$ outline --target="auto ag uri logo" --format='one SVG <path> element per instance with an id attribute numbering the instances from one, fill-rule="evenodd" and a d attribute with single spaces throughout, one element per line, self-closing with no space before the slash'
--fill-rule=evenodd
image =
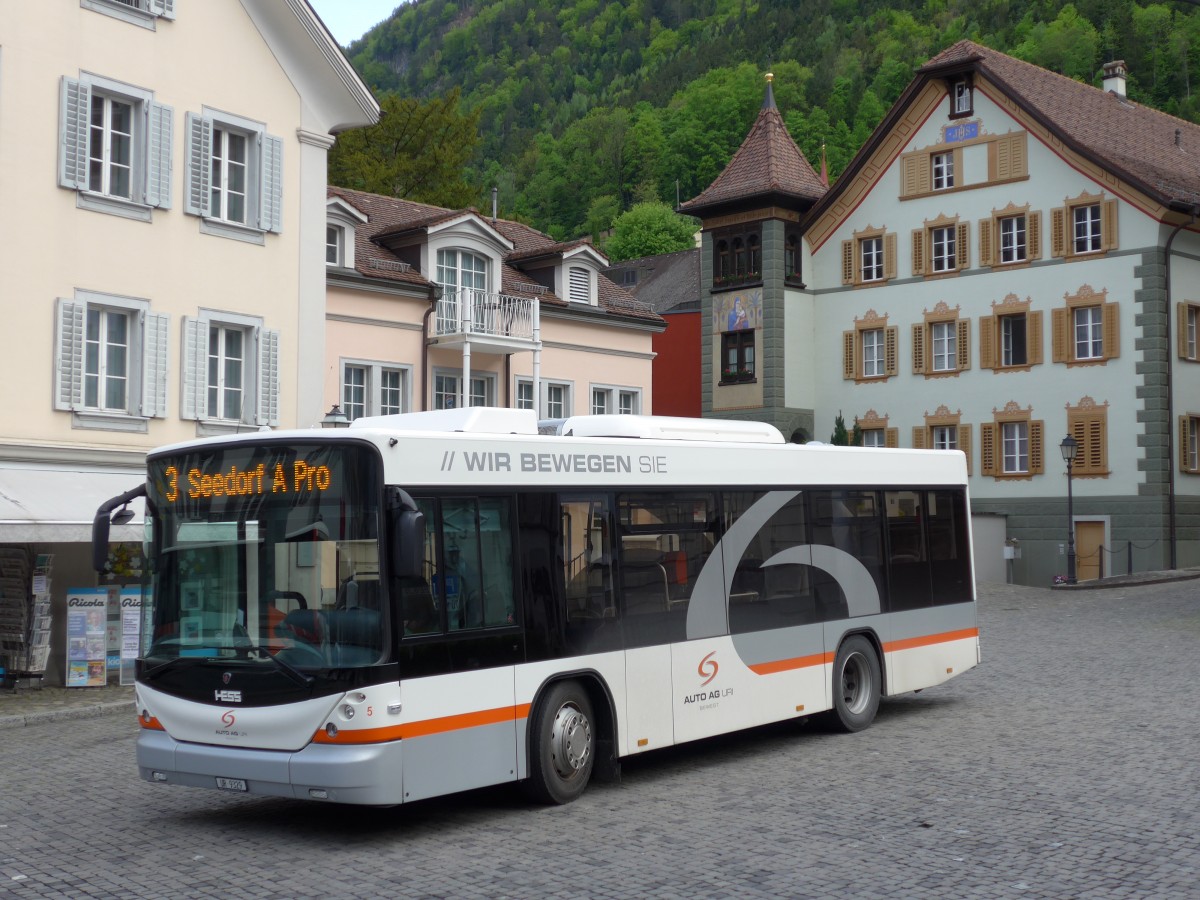
<path id="1" fill-rule="evenodd" d="M 715 650 L 706 655 L 699 663 L 697 669 L 698 674 L 702 677 L 707 676 L 706 680 L 703 681 L 701 686 L 706 686 L 715 678 L 719 670 L 719 666 L 717 662 L 713 657 L 715 656 Z"/>
<path id="2" fill-rule="evenodd" d="M 231 728 L 235 724 L 236 718 L 235 713 L 231 710 L 226 712 L 221 716 L 221 721 L 226 728 Z"/>

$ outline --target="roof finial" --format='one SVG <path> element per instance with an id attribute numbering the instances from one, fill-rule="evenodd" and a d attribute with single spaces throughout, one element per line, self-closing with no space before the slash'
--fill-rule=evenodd
<path id="1" fill-rule="evenodd" d="M 773 79 L 773 73 L 767 71 L 765 78 L 767 85 L 764 100 L 762 106 L 763 109 L 771 109 L 776 107 L 774 98 L 772 85 Z"/>

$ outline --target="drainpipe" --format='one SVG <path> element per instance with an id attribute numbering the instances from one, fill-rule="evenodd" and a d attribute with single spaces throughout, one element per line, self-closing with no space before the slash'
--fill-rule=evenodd
<path id="1" fill-rule="evenodd" d="M 440 285 L 435 285 L 431 288 L 430 295 L 431 299 L 430 304 L 423 317 L 423 342 L 421 358 L 421 390 L 420 411 L 429 410 L 429 375 L 428 354 L 430 338 L 430 319 L 436 311 L 438 303 L 442 296 L 442 289 Z"/>
<path id="2" fill-rule="evenodd" d="M 1194 224 L 1200 211 L 1200 206 L 1176 201 L 1170 204 L 1171 209 L 1189 216 L 1189 221 L 1179 224 L 1174 228 L 1165 245 L 1165 265 L 1164 286 L 1166 298 L 1165 332 L 1166 336 L 1166 394 L 1168 482 L 1168 524 L 1169 570 L 1177 569 L 1177 546 L 1175 472 L 1176 463 L 1174 438 L 1175 418 L 1173 410 L 1173 360 L 1175 355 L 1174 340 L 1172 336 L 1172 323 L 1174 316 L 1171 289 L 1171 247 L 1178 233 L 1187 226 Z"/>

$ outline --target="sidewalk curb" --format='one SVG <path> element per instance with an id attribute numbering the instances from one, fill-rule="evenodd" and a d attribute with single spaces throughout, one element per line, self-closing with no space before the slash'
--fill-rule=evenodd
<path id="1" fill-rule="evenodd" d="M 91 718 L 112 714 L 126 712 L 132 709 L 134 705 L 132 699 L 114 702 L 100 703 L 92 706 L 33 712 L 22 715 L 0 716 L 0 729 L 23 727 L 57 721 Z"/>

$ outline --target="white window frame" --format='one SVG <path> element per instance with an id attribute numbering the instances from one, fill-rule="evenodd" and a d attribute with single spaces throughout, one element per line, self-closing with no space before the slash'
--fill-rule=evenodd
<path id="1" fill-rule="evenodd" d="M 1007 475 L 1029 474 L 1029 423 L 1025 421 L 1000 423 L 1002 451 L 1002 474 Z"/>
<path id="2" fill-rule="evenodd" d="M 953 86 L 953 113 L 956 115 L 967 115 L 971 113 L 973 109 L 972 86 L 964 79 L 955 82 Z"/>
<path id="3" fill-rule="evenodd" d="M 74 428 L 146 433 L 149 418 L 164 418 L 167 413 L 167 379 L 169 315 L 152 312 L 148 300 L 114 295 L 85 290 L 76 290 L 72 299 L 59 298 L 56 308 L 55 347 L 55 409 L 72 412 Z M 128 317 L 128 349 L 125 374 L 127 385 L 124 409 L 114 409 L 85 405 L 87 317 L 89 311 L 122 313 Z"/>
<path id="4" fill-rule="evenodd" d="M 862 440 L 862 446 L 874 448 L 886 448 L 886 429 L 882 428 L 869 428 L 861 430 Z"/>
<path id="5" fill-rule="evenodd" d="M 944 190 L 954 187 L 954 151 L 931 154 L 930 160 L 931 170 L 931 184 L 933 190 Z"/>
<path id="6" fill-rule="evenodd" d="M 279 353 L 280 331 L 265 328 L 261 318 L 223 311 L 200 309 L 196 317 L 185 317 L 183 323 L 183 365 L 181 418 L 197 420 L 199 436 L 235 432 L 244 426 L 275 426 L 279 424 Z M 209 343 L 210 327 L 240 330 L 245 336 L 245 351 L 241 386 L 242 396 L 241 413 L 237 419 L 216 417 L 209 409 Z"/>
<path id="7" fill-rule="evenodd" d="M 868 378 L 884 377 L 886 373 L 886 350 L 885 329 L 881 328 L 861 329 L 860 336 L 862 347 L 862 378 Z"/>
<path id="8" fill-rule="evenodd" d="M 1072 229 L 1072 246 L 1074 255 L 1100 253 L 1104 249 L 1103 226 L 1103 212 L 1101 203 L 1089 203 L 1071 207 Z"/>
<path id="9" fill-rule="evenodd" d="M 547 380 L 543 379 L 541 383 L 541 412 L 540 417 L 549 419 L 566 418 L 573 415 L 573 382 L 568 382 Z"/>
<path id="10" fill-rule="evenodd" d="M 118 19 L 122 21 L 152 30 L 156 30 L 156 20 L 161 19 L 172 20 L 176 18 L 176 0 L 79 0 L 80 7 Z"/>
<path id="11" fill-rule="evenodd" d="M 434 368 L 431 403 L 431 409 L 440 409 L 457 408 L 462 402 L 462 369 Z M 496 387 L 496 374 L 487 372 L 473 372 L 470 377 L 470 383 L 472 390 L 471 407 L 495 405 Z M 449 382 L 452 386 L 452 391 L 440 390 L 438 384 Z M 446 406 L 444 398 L 439 402 L 439 398 L 453 397 L 454 406 Z"/>
<path id="12" fill-rule="evenodd" d="M 1188 438 L 1188 461 L 1189 471 L 1194 472 L 1200 471 L 1200 417 L 1194 416 L 1187 416 Z"/>
<path id="13" fill-rule="evenodd" d="M 1186 312 L 1186 342 L 1187 358 L 1193 360 L 1198 359 L 1198 319 L 1200 319 L 1200 310 L 1195 306 L 1189 305 Z"/>
<path id="14" fill-rule="evenodd" d="M 83 71 L 78 79 L 65 76 L 60 80 L 58 186 L 77 192 L 77 207 L 146 222 L 150 222 L 153 208 L 171 208 L 171 194 L 173 108 L 154 101 L 153 91 Z M 130 197 L 104 192 L 105 179 L 98 190 L 92 187 L 90 168 L 92 149 L 91 106 L 97 98 L 131 105 Z M 104 155 L 107 167 L 111 135 L 106 127 Z"/>
<path id="15" fill-rule="evenodd" d="M 1029 344 L 1029 316 L 1027 312 L 1022 314 L 1002 315 L 998 324 L 1001 334 L 1001 367 L 1025 366 L 1029 364 L 1030 353 Z M 1013 327 L 1019 318 L 1024 334 L 1025 358 L 1020 361 L 1013 361 Z"/>
<path id="16" fill-rule="evenodd" d="M 930 243 L 932 271 L 938 273 L 954 271 L 957 267 L 957 225 L 947 225 L 930 228 Z"/>
<path id="17" fill-rule="evenodd" d="M 345 267 L 346 228 L 332 223 L 326 223 L 326 265 L 332 267 Z"/>
<path id="18" fill-rule="evenodd" d="M 958 366 L 957 343 L 958 320 L 933 322 L 930 327 L 932 371 L 939 372 L 957 371 Z"/>
<path id="19" fill-rule="evenodd" d="M 884 242 L 883 235 L 861 238 L 859 242 L 861 265 L 860 275 L 862 283 L 884 281 Z"/>
<path id="20" fill-rule="evenodd" d="M 340 407 L 350 420 L 364 416 L 392 415 L 411 411 L 412 366 L 370 360 L 344 357 L 340 361 Z M 363 399 L 351 398 L 349 390 L 352 386 L 349 381 L 351 371 L 360 372 L 363 377 L 361 387 Z M 398 392 L 397 403 L 389 405 L 384 402 L 394 392 Z M 399 384 L 396 388 L 384 383 L 394 376 L 399 378 Z"/>
<path id="21" fill-rule="evenodd" d="M 1004 216 L 997 221 L 1000 233 L 1000 264 L 1010 264 L 1028 261 L 1027 231 L 1028 227 L 1026 215 L 1022 214 L 1013 216 Z"/>
<path id="22" fill-rule="evenodd" d="M 1100 359 L 1104 358 L 1103 326 L 1103 315 L 1104 311 L 1102 306 L 1080 306 L 1071 310 L 1072 337 L 1075 360 Z"/>
<path id="23" fill-rule="evenodd" d="M 612 414 L 635 415 L 641 413 L 643 392 L 641 388 L 608 384 L 592 384 L 591 389 L 591 404 L 590 409 L 592 414 Z"/>
<path id="24" fill-rule="evenodd" d="M 933 449 L 952 450 L 958 449 L 958 426 L 954 425 L 938 425 L 931 428 L 932 445 Z"/>
<path id="25" fill-rule="evenodd" d="M 185 137 L 187 146 L 185 171 L 184 212 L 201 218 L 201 233 L 259 244 L 265 244 L 265 234 L 282 232 L 282 182 L 283 140 L 267 133 L 263 124 L 250 119 L 203 106 L 201 113 L 187 112 L 185 119 Z M 214 155 L 221 151 L 216 134 L 237 134 L 246 138 L 245 221 L 236 221 L 216 215 L 212 208 Z"/>
<path id="26" fill-rule="evenodd" d="M 516 380 L 515 403 L 514 408 L 519 409 L 534 410 L 535 406 L 533 398 L 533 381 L 529 378 L 519 378 Z"/>

